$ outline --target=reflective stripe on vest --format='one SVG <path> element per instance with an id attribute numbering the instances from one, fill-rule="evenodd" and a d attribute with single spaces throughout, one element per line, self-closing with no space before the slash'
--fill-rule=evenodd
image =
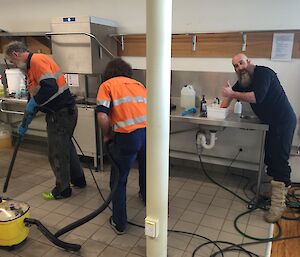
<path id="1" fill-rule="evenodd" d="M 39 79 L 38 83 L 41 83 L 39 82 L 45 79 L 52 79 L 50 78 L 56 79 L 61 75 L 63 75 L 62 71 L 59 71 L 53 74 L 49 73 L 47 73 L 43 74 Z"/>
<path id="2" fill-rule="evenodd" d="M 41 76 L 38 81 L 38 85 L 30 90 L 29 91 L 30 94 L 32 95 L 36 95 L 40 89 L 41 88 L 40 83 L 42 80 L 49 79 L 53 79 L 57 80 L 59 77 L 59 76 L 63 75 L 63 72 L 61 71 L 57 71 L 57 72 L 53 74 L 49 73 L 46 73 Z M 58 87 L 58 91 L 48 99 L 48 100 L 38 106 L 42 106 L 45 105 L 68 89 L 70 89 L 69 88 L 68 84 L 65 84 L 61 86 L 57 85 Z"/>
<path id="3" fill-rule="evenodd" d="M 122 128 L 128 126 L 133 125 L 143 122 L 147 121 L 146 120 L 146 116 L 147 118 L 146 114 L 145 116 L 136 117 L 136 118 L 129 119 L 125 121 L 116 122 L 113 126 L 114 131 L 115 130 L 119 128 Z"/>
<path id="4" fill-rule="evenodd" d="M 42 106 L 48 103 L 59 95 L 63 93 L 65 91 L 69 89 L 69 86 L 66 84 L 61 87 L 59 87 L 57 92 L 48 99 L 48 100 L 38 106 Z"/>
<path id="5" fill-rule="evenodd" d="M 110 105 L 111 101 L 107 100 L 97 100 L 97 105 L 101 105 L 106 107 L 109 108 L 110 108 Z"/>
<path id="6" fill-rule="evenodd" d="M 139 97 L 127 97 L 121 98 L 114 100 L 113 101 L 113 106 L 116 106 L 124 103 L 133 102 L 142 102 L 146 104 L 147 102 L 146 98 L 138 96 Z"/>

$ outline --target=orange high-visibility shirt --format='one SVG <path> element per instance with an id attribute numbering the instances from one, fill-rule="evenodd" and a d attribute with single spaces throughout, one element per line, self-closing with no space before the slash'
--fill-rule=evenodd
<path id="1" fill-rule="evenodd" d="M 100 85 L 97 96 L 97 106 L 104 106 L 110 109 L 110 114 L 109 112 L 111 126 L 115 132 L 125 133 L 129 133 L 137 129 L 146 127 L 146 106 L 147 102 L 146 97 L 146 89 L 143 84 L 133 79 L 121 76 L 112 78 L 106 81 Z"/>
<path id="2" fill-rule="evenodd" d="M 68 89 L 68 85 L 67 85 L 65 80 L 64 75 L 57 64 L 48 56 L 44 54 L 33 54 L 30 61 L 30 67 L 27 73 L 27 87 L 31 97 L 36 95 L 40 89 L 40 82 L 45 79 L 54 78 L 58 87 L 57 91 L 47 102 L 53 99 Z"/>

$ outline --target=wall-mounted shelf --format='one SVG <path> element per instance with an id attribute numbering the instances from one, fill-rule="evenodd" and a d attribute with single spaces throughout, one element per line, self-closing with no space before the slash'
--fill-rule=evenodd
<path id="1" fill-rule="evenodd" d="M 232 57 L 233 55 L 242 51 L 253 58 L 270 58 L 271 56 L 273 36 L 274 33 L 294 33 L 294 44 L 292 58 L 300 58 L 300 30 L 282 30 L 278 31 L 256 31 L 234 32 L 206 33 L 172 34 L 172 57 Z M 111 35 L 119 42 L 118 47 L 118 56 L 138 56 L 142 57 L 146 56 L 146 34 L 134 34 L 130 35 L 123 34 L 121 35 Z"/>

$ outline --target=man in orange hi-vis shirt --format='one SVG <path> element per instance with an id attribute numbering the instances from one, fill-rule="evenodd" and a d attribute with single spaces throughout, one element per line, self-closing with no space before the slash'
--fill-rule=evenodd
<path id="1" fill-rule="evenodd" d="M 74 145 L 71 139 L 77 123 L 78 112 L 74 99 L 64 78 L 64 74 L 54 60 L 45 54 L 37 53 L 31 53 L 23 42 L 17 41 L 13 41 L 5 46 L 4 51 L 5 58 L 16 67 L 21 69 L 27 75 L 27 87 L 29 94 L 29 99 L 25 109 L 24 121 L 18 128 L 17 132 L 21 138 L 24 136 L 34 116 L 35 112 L 40 111 L 46 114 L 48 149 L 48 158 L 56 179 L 55 186 L 50 192 L 43 192 L 44 199 L 49 200 L 61 199 L 71 197 L 72 191 L 70 184 L 83 189 L 86 185 L 86 180 Z"/>
<path id="2" fill-rule="evenodd" d="M 145 204 L 146 198 L 146 101 L 146 89 L 144 85 L 132 78 L 132 69 L 130 65 L 121 59 L 113 59 L 107 66 L 103 76 L 103 83 L 100 85 L 97 97 L 97 118 L 102 131 L 104 144 L 113 139 L 112 154 L 120 173 L 116 191 L 112 198 L 112 215 L 110 219 L 110 225 L 118 235 L 124 234 L 127 224 L 126 195 L 126 187 L 128 175 L 131 167 L 135 160 L 138 159 L 139 169 L 139 188 L 140 186 L 139 196 Z M 110 188 L 116 183 L 114 176 L 114 165 L 112 167 L 110 182 Z M 111 136 L 113 130 L 114 137 Z"/>

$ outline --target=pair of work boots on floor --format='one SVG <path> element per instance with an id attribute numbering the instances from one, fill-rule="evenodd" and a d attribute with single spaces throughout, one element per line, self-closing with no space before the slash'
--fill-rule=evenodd
<path id="1" fill-rule="evenodd" d="M 71 196 L 72 194 L 72 188 L 70 187 L 67 188 L 61 192 L 60 193 L 57 187 L 54 187 L 51 192 L 44 192 L 43 194 L 43 198 L 46 200 L 55 200 L 67 198 Z M 79 178 L 78 178 L 71 181 L 71 184 L 75 187 L 82 188 L 86 187 L 86 181 L 84 176 Z"/>
<path id="2" fill-rule="evenodd" d="M 277 222 L 282 216 L 284 212 L 286 209 L 286 197 L 291 186 L 286 187 L 284 182 L 281 182 L 272 180 L 271 183 L 271 205 L 269 210 L 265 213 L 264 218 L 266 222 L 271 223 Z"/>

